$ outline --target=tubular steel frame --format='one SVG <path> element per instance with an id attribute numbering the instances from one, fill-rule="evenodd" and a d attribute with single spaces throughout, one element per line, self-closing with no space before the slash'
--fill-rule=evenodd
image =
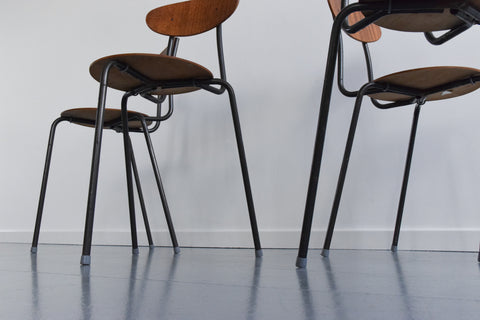
<path id="1" fill-rule="evenodd" d="M 307 256 L 322 158 L 335 71 L 336 60 L 338 55 L 338 83 L 340 90 L 344 95 L 356 98 L 352 119 L 332 210 L 322 255 L 328 257 L 329 250 L 339 204 L 359 113 L 363 96 L 370 94 L 382 92 L 390 92 L 399 93 L 412 97 L 410 99 L 384 104 L 372 99 L 373 104 L 378 108 L 387 109 L 412 104 L 416 104 L 409 145 L 396 223 L 394 238 L 391 249 L 396 250 L 403 211 L 409 172 L 420 108 L 429 94 L 439 92 L 459 86 L 480 81 L 480 76 L 472 77 L 426 90 L 421 90 L 377 83 L 372 82 L 372 66 L 367 44 L 363 43 L 367 66 L 367 71 L 369 82 L 357 91 L 350 91 L 345 88 L 343 82 L 343 57 L 341 39 L 341 30 L 353 34 L 373 23 L 380 18 L 387 15 L 399 13 L 412 13 L 443 12 L 444 8 L 454 6 L 451 12 L 464 21 L 464 23 L 436 38 L 432 33 L 424 33 L 430 43 L 437 45 L 444 43 L 458 35 L 480 21 L 480 11 L 465 5 L 463 1 L 440 0 L 416 1 L 394 1 L 390 0 L 364 3 L 356 3 L 346 6 L 343 0 L 342 10 L 334 19 L 331 32 L 325 73 L 310 175 L 298 254 L 296 262 L 296 267 L 305 268 L 307 263 Z M 367 11 L 372 13 L 353 25 L 348 25 L 347 18 L 350 14 L 360 11 Z"/>
<path id="2" fill-rule="evenodd" d="M 168 81 L 156 81 L 147 77 L 130 66 L 114 60 L 107 63 L 103 70 L 100 82 L 95 128 L 87 206 L 82 254 L 80 263 L 88 266 L 91 262 L 91 249 L 100 157 L 103 130 L 106 125 L 123 134 L 127 180 L 131 232 L 133 253 L 138 253 L 138 246 L 136 232 L 135 211 L 132 179 L 135 178 L 143 213 L 144 207 L 143 198 L 129 133 L 130 132 L 143 132 L 144 134 L 161 199 L 175 254 L 179 253 L 179 249 L 156 159 L 149 133 L 158 129 L 160 122 L 169 118 L 173 112 L 173 97 L 169 96 L 169 109 L 165 115 L 161 115 L 161 103 L 165 100 L 165 96 L 155 97 L 149 93 L 160 87 L 164 89 L 187 87 L 197 87 L 219 95 L 227 91 L 229 99 L 240 162 L 256 257 L 262 257 L 262 252 L 248 170 L 235 94 L 231 85 L 226 81 L 226 77 L 222 38 L 222 29 L 220 24 L 216 29 L 218 58 L 220 69 L 220 78 L 204 80 Z M 121 106 L 121 123 L 105 124 L 103 120 L 105 109 L 109 73 L 113 67 L 141 81 L 144 84 L 124 94 Z M 61 117 L 52 123 L 37 215 L 34 237 L 32 243 L 32 254 L 37 251 L 38 240 L 53 143 L 56 126 L 63 121 L 74 121 L 81 124 L 82 119 L 76 119 Z M 157 104 L 157 117 L 145 117 L 141 115 L 128 116 L 127 109 L 128 98 L 138 95 Z M 166 51 L 166 55 L 175 55 L 179 39 L 171 36 Z M 129 129 L 128 122 L 134 120 L 141 121 L 142 129 Z M 148 220 L 144 211 L 145 224 L 150 243 L 151 235 Z M 147 121 L 156 121 L 154 127 L 148 128 Z"/>

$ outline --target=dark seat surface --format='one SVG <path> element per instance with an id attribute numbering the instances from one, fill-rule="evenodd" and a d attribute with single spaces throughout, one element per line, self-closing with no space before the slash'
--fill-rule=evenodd
<path id="1" fill-rule="evenodd" d="M 451 0 L 443 0 L 437 2 L 442 4 L 446 8 L 440 13 L 411 13 L 393 14 L 385 16 L 375 21 L 376 25 L 389 29 L 401 31 L 420 32 L 428 32 L 444 30 L 448 30 L 462 24 L 462 21 L 454 15 L 450 13 L 450 8 L 454 7 L 460 3 L 466 2 L 476 9 L 480 9 L 480 0 L 469 0 L 465 1 Z M 392 0 L 392 6 L 394 7 L 396 3 L 406 3 L 411 2 L 418 6 L 421 2 L 432 3 L 432 0 L 423 1 L 421 0 Z M 360 3 L 379 2 L 378 0 L 359 0 Z M 370 12 L 364 12 L 364 14 L 368 16 Z M 388 1 L 384 2 L 388 5 Z"/>
<path id="2" fill-rule="evenodd" d="M 71 118 L 71 122 L 77 124 L 90 127 L 94 127 L 96 120 L 96 114 L 97 108 L 76 108 L 72 109 L 66 110 L 61 113 L 61 116 L 67 118 Z M 104 119 L 105 128 L 109 129 L 113 125 L 118 124 L 121 120 L 121 110 L 115 109 L 105 108 Z M 129 128 L 134 129 L 138 129 L 142 127 L 141 122 L 133 120 L 129 122 Z M 138 112 L 132 111 L 128 111 L 129 117 L 132 116 L 137 115 L 148 116 Z M 147 121 L 147 125 L 151 123 L 151 121 Z"/>
<path id="3" fill-rule="evenodd" d="M 202 66 L 191 61 L 175 57 L 158 54 L 136 53 L 129 53 L 109 56 L 99 59 L 92 63 L 90 67 L 90 74 L 98 81 L 100 81 L 103 69 L 109 61 L 117 61 L 127 65 L 154 81 L 164 81 L 207 80 L 213 78 L 213 74 L 207 69 Z M 113 67 L 109 75 L 108 82 L 109 87 L 124 91 L 130 91 L 144 84 L 141 81 L 129 74 Z M 200 89 L 195 87 L 183 87 L 179 88 L 174 88 L 166 89 L 158 88 L 150 93 L 154 94 L 176 94 L 189 92 Z"/>
<path id="4" fill-rule="evenodd" d="M 384 83 L 417 89 L 425 90 L 446 84 L 454 81 L 471 78 L 469 77 L 480 75 L 480 70 L 472 68 L 447 66 L 443 67 L 432 67 L 408 70 L 388 75 L 375 80 L 378 83 Z M 480 83 L 478 82 L 473 84 L 471 83 L 427 96 L 427 100 L 431 101 L 451 98 L 463 95 L 473 91 L 480 87 Z M 385 92 L 370 95 L 371 97 L 379 100 L 392 101 L 399 101 L 407 99 L 411 97 L 400 94 Z"/>

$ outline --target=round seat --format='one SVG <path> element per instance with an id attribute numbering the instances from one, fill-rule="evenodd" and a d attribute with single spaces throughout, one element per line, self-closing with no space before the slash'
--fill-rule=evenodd
<path id="1" fill-rule="evenodd" d="M 375 21 L 376 25 L 392 30 L 414 32 L 431 32 L 451 29 L 463 24 L 462 20 L 458 18 L 450 12 L 450 8 L 454 8 L 458 6 L 459 1 L 452 0 L 450 1 L 443 1 L 445 8 L 443 12 L 435 13 L 407 13 L 389 14 Z M 476 8 L 480 9 L 480 0 L 469 0 L 465 1 L 462 1 Z M 360 3 L 378 2 L 378 0 L 359 0 Z M 395 7 L 395 2 L 407 2 L 404 0 L 392 0 L 392 6 Z M 418 6 L 423 0 L 416 0 L 414 5 Z M 367 17 L 372 12 L 364 12 Z M 385 0 L 386 6 L 388 5 L 388 1 Z M 427 3 L 432 1 L 423 1 Z"/>
<path id="2" fill-rule="evenodd" d="M 207 80 L 213 78 L 213 74 L 207 69 L 200 65 L 185 59 L 159 54 L 135 53 L 121 54 L 104 57 L 93 62 L 90 67 L 90 74 L 98 81 L 100 81 L 104 67 L 111 61 L 116 61 L 126 65 L 154 81 L 163 82 L 170 82 L 194 80 Z M 123 91 L 130 91 L 144 85 L 144 83 L 126 72 L 124 72 L 113 66 L 110 71 L 107 86 Z M 197 90 L 200 88 L 194 87 L 164 88 L 159 87 L 149 93 L 159 95 L 179 94 Z"/>
<path id="3" fill-rule="evenodd" d="M 461 80 L 480 75 L 480 70 L 472 68 L 446 66 L 444 67 L 429 67 L 404 71 L 388 75 L 374 80 L 377 83 L 393 85 L 415 89 L 426 90 L 441 86 L 456 81 Z M 463 95 L 473 91 L 480 87 L 480 82 L 472 83 L 431 94 L 426 97 L 427 101 L 439 100 L 451 98 Z M 382 92 L 369 95 L 371 97 L 378 100 L 391 101 L 400 101 L 408 99 L 412 97 L 406 95 L 388 92 Z"/>
<path id="4" fill-rule="evenodd" d="M 62 117 L 69 118 L 70 122 L 80 125 L 90 127 L 95 127 L 96 118 L 96 114 L 97 108 L 76 108 L 63 111 L 61 114 Z M 121 124 L 121 110 L 115 109 L 106 108 L 104 115 L 104 127 L 107 129 L 111 129 L 115 124 L 117 127 L 120 122 Z M 140 121 L 133 120 L 128 122 L 130 129 L 138 129 L 143 128 Z M 132 111 L 128 111 L 129 118 L 137 115 L 144 116 L 148 116 L 138 112 Z M 151 124 L 151 121 L 147 121 L 147 125 Z"/>

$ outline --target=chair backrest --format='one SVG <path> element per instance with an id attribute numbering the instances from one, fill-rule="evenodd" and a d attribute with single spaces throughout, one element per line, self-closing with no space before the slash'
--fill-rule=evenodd
<path id="1" fill-rule="evenodd" d="M 146 21 L 150 29 L 160 34 L 177 37 L 194 35 L 202 33 L 212 29 L 218 26 L 233 14 L 238 5 L 239 0 L 190 0 L 160 7 L 153 10 L 147 14 Z"/>
<path id="2" fill-rule="evenodd" d="M 354 34 L 349 34 L 349 36 L 357 40 L 365 43 L 374 42 L 380 39 L 381 33 L 380 27 L 374 24 L 371 24 Z M 329 6 L 334 17 L 336 17 L 342 8 L 342 0 L 328 0 Z M 355 12 L 349 16 L 348 21 L 351 26 L 364 18 L 364 15 L 360 12 Z"/>

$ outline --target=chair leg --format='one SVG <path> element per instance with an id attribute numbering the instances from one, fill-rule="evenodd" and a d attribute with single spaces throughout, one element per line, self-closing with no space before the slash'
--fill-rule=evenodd
<path id="1" fill-rule="evenodd" d="M 307 256 L 310 237 L 313 219 L 319 176 L 323 153 L 323 148 L 325 139 L 327 123 L 332 92 L 339 40 L 341 24 L 344 18 L 341 14 L 335 18 L 331 33 L 325 73 L 317 127 L 313 156 L 306 201 L 298 254 L 296 264 L 297 268 L 305 268 L 307 263 Z"/>
<path id="2" fill-rule="evenodd" d="M 261 257 L 263 255 L 259 236 L 254 205 L 252 193 L 248 171 L 246 158 L 243 141 L 240 124 L 236 100 L 234 92 L 232 87 L 227 83 L 225 83 L 224 86 L 227 90 L 229 95 L 230 104 L 233 122 L 240 162 L 244 186 L 252 233 L 255 249 L 255 253 L 257 257 Z"/>
<path id="3" fill-rule="evenodd" d="M 130 225 L 131 230 L 132 252 L 134 254 L 139 254 L 136 224 L 135 209 L 134 194 L 133 189 L 132 166 L 132 156 L 133 152 L 131 148 L 129 133 L 128 123 L 127 102 L 131 94 L 127 93 L 122 97 L 122 103 L 121 107 L 122 111 L 122 128 L 124 144 L 125 161 L 126 175 L 127 184 L 128 200 L 129 207 Z"/>
<path id="4" fill-rule="evenodd" d="M 394 235 L 391 248 L 392 253 L 397 251 L 397 250 L 400 231 L 403 214 L 409 176 L 416 135 L 417 128 L 420 110 L 421 106 L 418 103 L 415 108 L 412 124 L 410 138 L 405 167 L 404 174 L 401 191 L 396 220 Z"/>
<path id="5" fill-rule="evenodd" d="M 322 256 L 328 257 L 331 241 L 333 234 L 343 189 L 347 171 L 352 148 L 357 125 L 363 97 L 363 94 L 359 94 L 356 100 L 349 131 L 348 135 L 343 159 L 340 172 L 333 204 L 328 227 L 324 244 L 322 252 Z"/>
<path id="6" fill-rule="evenodd" d="M 110 69 L 117 63 L 113 61 L 106 65 L 102 73 L 102 77 L 100 83 L 99 97 L 98 102 L 96 118 L 94 140 L 90 178 L 87 204 L 85 228 L 81 259 L 80 263 L 83 265 L 90 265 L 91 261 L 91 256 L 90 258 L 92 240 L 94 216 L 99 169 L 101 146 L 104 123 L 104 115 L 106 99 L 107 85 L 107 80 Z"/>
<path id="7" fill-rule="evenodd" d="M 180 253 L 180 248 L 179 248 L 175 232 L 168 205 L 159 170 L 152 143 L 145 120 L 141 118 L 142 127 L 144 134 L 146 142 L 154 173 L 162 204 L 166 221 L 171 239 L 175 255 L 176 254 Z"/>
<path id="8" fill-rule="evenodd" d="M 31 253 L 36 253 L 37 251 L 38 242 L 43 212 L 45 198 L 48 179 L 50 165 L 54 140 L 56 128 L 59 123 L 66 120 L 61 117 L 58 118 L 52 123 L 50 131 L 48 144 L 45 162 L 42 181 L 36 219 L 35 227 L 33 236 L 31 249 Z"/>
<path id="9" fill-rule="evenodd" d="M 142 212 L 142 216 L 143 218 L 149 245 L 151 248 L 154 247 L 151 231 L 149 223 L 144 199 L 139 176 L 135 158 L 131 141 L 131 139 L 129 139 L 129 143 L 131 151 L 131 153 L 132 167 L 136 186 Z"/>

